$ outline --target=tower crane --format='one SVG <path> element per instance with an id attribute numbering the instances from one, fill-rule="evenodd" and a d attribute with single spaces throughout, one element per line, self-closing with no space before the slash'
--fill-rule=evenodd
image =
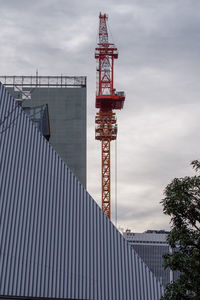
<path id="1" fill-rule="evenodd" d="M 100 110 L 96 114 L 95 121 L 96 125 L 95 132 L 95 139 L 101 141 L 102 153 L 101 161 L 102 159 L 102 209 L 109 219 L 111 215 L 111 171 L 110 167 L 111 161 L 111 155 L 110 142 L 117 139 L 117 124 L 115 110 L 121 110 L 123 107 L 125 99 L 125 95 L 123 91 L 117 92 L 114 87 L 114 59 L 118 59 L 118 51 L 115 45 L 109 42 L 107 26 L 108 15 L 99 13 L 99 41 L 95 50 L 95 58 L 97 61 L 97 79 L 96 102 L 96 108 Z"/>

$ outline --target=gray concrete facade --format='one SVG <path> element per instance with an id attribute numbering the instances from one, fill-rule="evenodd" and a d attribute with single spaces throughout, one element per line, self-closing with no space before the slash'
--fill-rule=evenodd
<path id="1" fill-rule="evenodd" d="M 50 137 L 49 142 L 72 171 L 78 178 L 82 184 L 86 187 L 86 86 L 80 87 L 39 87 L 31 88 L 23 87 L 22 91 L 31 91 L 30 98 L 25 100 L 22 105 L 25 107 L 32 107 L 44 104 L 48 104 L 50 127 Z M 21 98 L 21 91 L 14 91 L 14 88 L 9 87 L 8 90 L 15 98 Z"/>

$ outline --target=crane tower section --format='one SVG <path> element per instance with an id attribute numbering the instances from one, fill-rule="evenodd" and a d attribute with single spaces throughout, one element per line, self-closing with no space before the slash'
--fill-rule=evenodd
<path id="1" fill-rule="evenodd" d="M 96 108 L 100 109 L 96 115 L 95 124 L 96 122 L 95 137 L 96 139 L 101 141 L 102 145 L 102 209 L 110 219 L 111 213 L 111 175 L 110 168 L 111 160 L 110 151 L 110 142 L 116 139 L 117 135 L 117 129 L 116 116 L 113 110 L 118 110 L 122 109 L 124 104 L 125 98 L 124 92 L 116 92 L 114 85 L 114 59 L 118 59 L 118 51 L 115 45 L 109 42 L 109 39 L 107 27 L 107 20 L 108 18 L 106 14 L 99 14 L 99 42 L 95 50 L 95 58 L 97 61 L 97 80 L 96 103 Z"/>

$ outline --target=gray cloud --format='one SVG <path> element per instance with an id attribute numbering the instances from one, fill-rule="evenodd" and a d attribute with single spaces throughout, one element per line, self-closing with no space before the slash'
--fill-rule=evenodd
<path id="1" fill-rule="evenodd" d="M 40 75 L 87 75 L 88 79 L 88 190 L 100 206 L 100 143 L 94 139 L 95 96 L 96 80 L 94 50 L 97 41 L 98 21 L 98 15 L 100 11 L 108 13 L 109 17 L 109 27 L 114 41 L 119 49 L 119 59 L 116 63 L 115 85 L 118 90 L 125 90 L 127 96 L 124 110 L 117 113 L 119 129 L 118 140 L 118 224 L 125 228 L 129 227 L 136 231 L 141 231 L 151 228 L 169 228 L 169 219 L 162 214 L 162 208 L 159 203 L 163 196 L 163 190 L 172 178 L 193 174 L 189 164 L 194 159 L 198 159 L 200 146 L 199 103 L 200 88 L 199 84 L 200 70 L 199 54 L 200 50 L 200 2 L 196 0 L 170 0 L 166 1 L 152 0 L 119 1 L 113 0 L 100 2 L 91 0 L 81 1 L 54 0 L 18 1 L 1 1 L 0 36 L 0 62 L 2 75 L 33 75 L 38 68 Z M 112 146 L 112 195 L 113 221 L 115 218 L 114 196 L 115 166 L 115 146 L 113 141 Z"/>

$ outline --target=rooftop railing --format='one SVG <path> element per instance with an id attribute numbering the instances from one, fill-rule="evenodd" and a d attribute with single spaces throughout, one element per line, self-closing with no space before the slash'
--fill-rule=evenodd
<path id="1" fill-rule="evenodd" d="M 14 86 L 35 88 L 36 87 L 59 87 L 63 88 L 68 87 L 86 87 L 86 77 L 84 76 L 0 76 L 0 82 L 1 82 L 7 87 L 14 87 Z"/>

